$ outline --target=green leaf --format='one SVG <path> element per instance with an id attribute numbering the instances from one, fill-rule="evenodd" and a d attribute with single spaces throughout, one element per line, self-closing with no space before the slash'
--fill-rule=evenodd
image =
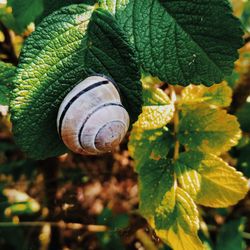
<path id="1" fill-rule="evenodd" d="M 122 214 L 114 215 L 110 209 L 107 208 L 106 207 L 98 217 L 97 219 L 97 223 L 103 225 L 107 225 L 111 230 L 105 231 L 107 232 L 101 232 L 97 233 L 97 236 L 102 246 L 102 250 L 117 250 L 117 249 L 121 250 L 125 250 L 124 245 L 122 242 L 122 240 L 119 236 L 118 231 L 119 233 L 119 230 L 123 229 L 129 226 L 129 218 L 128 214 Z"/>
<path id="2" fill-rule="evenodd" d="M 234 66 L 233 63 L 238 57 L 237 51 L 242 45 L 242 38 L 243 34 L 240 22 L 232 14 L 232 10 L 227 0 L 201 0 L 191 1 L 187 0 L 181 1 L 151 0 L 119 0 L 112 4 L 112 0 L 101 0 L 101 6 L 108 9 L 115 14 L 118 21 L 123 27 L 130 37 L 130 41 L 133 42 L 145 71 L 163 80 L 172 84 L 180 84 L 185 86 L 191 83 L 210 85 L 221 82 L 225 75 L 230 75 Z"/>
<path id="3" fill-rule="evenodd" d="M 250 30 L 250 2 L 248 1 L 247 1 L 244 3 L 245 7 L 244 5 L 244 10 L 242 14 L 241 20 L 246 31 L 249 32 Z"/>
<path id="4" fill-rule="evenodd" d="M 227 84 L 233 89 L 236 87 L 240 78 L 240 73 L 235 70 L 237 69 L 234 69 L 231 75 L 230 75 L 226 77 L 225 76 L 225 80 L 229 83 Z"/>
<path id="5" fill-rule="evenodd" d="M 34 22 L 37 17 L 42 14 L 43 10 L 43 0 L 24 0 L 26 1 L 20 0 L 10 0 L 12 1 L 8 1 L 8 5 L 12 7 L 13 11 L 14 18 L 16 19 L 16 23 L 18 26 L 20 31 L 23 31 L 27 26 L 29 24 L 32 22 Z"/>
<path id="6" fill-rule="evenodd" d="M 6 27 L 13 30 L 17 33 L 21 33 L 22 31 L 16 21 L 14 17 L 13 18 L 13 13 L 9 11 L 9 7 L 5 6 L 0 8 L 0 19 L 1 21 L 4 25 Z"/>
<path id="7" fill-rule="evenodd" d="M 11 105 L 11 110 L 14 133 L 17 142 L 25 152 L 34 158 L 41 159 L 58 155 L 67 151 L 57 133 L 56 124 L 57 111 L 65 95 L 82 79 L 93 73 L 100 73 L 112 77 L 119 87 L 124 105 L 130 115 L 131 122 L 135 121 L 141 111 L 141 85 L 139 81 L 140 77 L 138 65 L 133 50 L 127 41 L 126 37 L 110 14 L 94 7 L 82 4 L 80 5 L 72 5 L 55 12 L 46 18 L 42 22 L 26 41 L 20 58 Z"/>
<path id="8" fill-rule="evenodd" d="M 231 104 L 232 100 L 232 89 L 228 86 L 226 82 L 223 82 L 223 83 L 211 86 L 212 87 L 208 87 L 202 86 L 203 85 L 197 86 L 191 85 L 185 88 L 182 92 L 182 98 L 180 102 L 182 104 L 186 104 L 191 105 L 201 103 L 206 103 L 206 104 L 215 106 L 220 107 L 227 107 Z"/>
<path id="9" fill-rule="evenodd" d="M 217 239 L 216 250 L 226 250 L 224 249 L 231 250 L 245 250 L 246 248 L 246 243 L 243 238 L 243 231 L 245 227 L 246 220 L 245 218 L 241 218 L 239 219 L 230 221 L 223 225 L 220 229 Z"/>
<path id="10" fill-rule="evenodd" d="M 129 226 L 129 218 L 128 214 L 113 214 L 111 210 L 107 208 L 104 208 L 102 212 L 98 217 L 97 219 L 97 223 L 102 225 L 106 225 L 111 229 L 115 231 L 122 229 L 123 229 Z"/>
<path id="11" fill-rule="evenodd" d="M 192 150 L 200 150 L 205 152 L 212 153 L 218 155 L 229 150 L 233 146 L 237 144 L 241 136 L 241 132 L 236 117 L 231 115 L 227 114 L 225 110 L 221 110 L 209 107 L 206 105 L 199 104 L 197 105 L 187 106 L 182 110 L 180 122 L 179 127 L 178 138 L 183 145 Z"/>
<path id="12" fill-rule="evenodd" d="M 189 249 L 196 250 L 200 250 L 204 249 L 201 242 L 197 236 L 197 232 L 199 228 L 199 220 L 197 207 L 189 195 L 185 191 L 180 188 L 176 188 L 176 202 L 174 210 L 175 216 L 174 214 L 174 219 L 172 225 L 166 230 L 160 230 L 156 228 L 156 232 L 159 237 L 165 242 L 170 245 L 173 249 L 178 250 L 184 250 Z M 151 222 L 151 224 L 155 229 L 154 223 Z"/>
<path id="13" fill-rule="evenodd" d="M 198 204 L 211 207 L 227 207 L 236 204 L 240 200 L 244 198 L 248 191 L 248 185 L 247 180 L 243 177 L 242 173 L 238 172 L 224 161 L 216 156 L 209 154 L 205 154 L 201 152 L 189 151 L 191 152 L 182 153 L 174 166 L 177 174 L 178 180 L 181 186 L 195 201 Z"/>
<path id="14" fill-rule="evenodd" d="M 88 26 L 87 36 L 88 42 L 84 60 L 86 69 L 91 72 L 98 72 L 111 77 L 114 79 L 118 86 L 122 96 L 122 101 L 130 116 L 131 124 L 138 120 L 138 116 L 141 112 L 142 100 L 142 86 L 140 80 L 140 71 L 137 59 L 135 56 L 135 52 L 128 41 L 126 36 L 112 16 L 107 12 L 98 8 L 93 14 L 91 18 L 91 21 Z"/>
<path id="15" fill-rule="evenodd" d="M 3 105 L 7 105 L 9 104 L 9 100 L 10 92 L 12 88 L 12 82 L 15 75 L 16 68 L 13 65 L 6 63 L 0 61 L 0 104 Z"/>
<path id="16" fill-rule="evenodd" d="M 46 17 L 47 16 L 53 12 L 65 6 L 67 6 L 73 4 L 77 4 L 82 3 L 86 4 L 91 5 L 95 4 L 97 2 L 94 0 L 58 0 L 43 0 L 44 6 L 44 11 L 42 17 Z"/>
<path id="17" fill-rule="evenodd" d="M 146 164 L 142 165 L 139 171 L 139 179 L 140 201 L 140 210 L 142 214 L 148 217 L 161 212 L 161 210 L 172 212 L 175 204 L 175 192 L 173 191 L 174 185 L 174 180 L 173 171 L 170 160 L 162 159 L 157 161 L 153 160 L 148 160 Z M 167 207 L 163 200 L 171 201 Z"/>
<path id="18" fill-rule="evenodd" d="M 0 85 L 0 104 L 3 105 L 8 105 L 9 103 L 9 89 L 5 86 Z"/>

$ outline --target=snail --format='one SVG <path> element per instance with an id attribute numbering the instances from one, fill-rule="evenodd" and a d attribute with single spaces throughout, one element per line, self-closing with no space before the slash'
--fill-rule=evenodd
<path id="1" fill-rule="evenodd" d="M 122 104 L 119 91 L 114 81 L 105 76 L 95 75 L 87 78 L 75 86 L 67 95 L 62 102 L 59 109 L 57 117 L 57 128 L 59 135 L 66 146 L 75 153 L 86 155 L 94 155 L 113 151 L 115 147 L 119 145 L 128 131 L 130 119 L 128 113 Z"/>

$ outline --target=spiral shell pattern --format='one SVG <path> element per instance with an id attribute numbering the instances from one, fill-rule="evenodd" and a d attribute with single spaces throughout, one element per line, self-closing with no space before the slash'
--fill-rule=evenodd
<path id="1" fill-rule="evenodd" d="M 75 86 L 64 99 L 59 109 L 57 119 L 57 126 L 58 132 L 65 145 L 71 150 L 76 153 L 87 155 L 94 155 L 109 152 L 111 151 L 120 144 L 126 134 L 129 127 L 129 116 L 125 108 L 123 107 L 118 89 L 112 80 L 103 76 L 90 76 Z"/>

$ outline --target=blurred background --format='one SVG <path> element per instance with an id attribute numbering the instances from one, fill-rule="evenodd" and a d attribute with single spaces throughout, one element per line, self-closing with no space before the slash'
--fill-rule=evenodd
<path id="1" fill-rule="evenodd" d="M 127 148 L 127 138 L 117 151 L 112 154 L 96 157 L 85 157 L 73 154 L 66 154 L 59 157 L 42 161 L 36 161 L 29 159 L 23 154 L 15 143 L 12 136 L 10 118 L 8 112 L 7 100 L 0 98 L 0 240 L 0 250 L 76 250 L 80 249 L 93 250 L 101 249 L 106 250 L 121 250 L 125 249 L 138 250 L 165 250 L 169 249 L 155 234 L 144 219 L 138 213 L 138 195 L 137 176 L 133 169 L 133 161 L 129 156 Z M 240 59 L 236 62 L 233 74 L 226 79 L 234 91 L 233 103 L 230 108 L 229 112 L 238 116 L 243 132 L 243 137 L 238 146 L 222 157 L 243 173 L 246 177 L 250 179 L 250 1 L 238 0 L 232 0 L 235 13 L 241 20 L 245 29 L 244 46 L 240 51 Z M 201 221 L 200 237 L 205 243 L 206 249 L 227 250 L 241 250 L 250 249 L 250 197 L 249 195 L 236 206 L 224 209 L 212 209 L 200 207 Z M 25 40 L 36 26 L 32 23 L 25 29 L 31 17 L 14 15 L 11 6 L 7 6 L 5 0 L 0 0 L 0 60 L 17 66 L 20 51 Z M 4 79 L 0 80 L 0 92 L 7 93 L 6 88 L 1 83 Z M 42 9 L 38 5 L 36 16 L 42 15 Z M 167 90 L 167 85 L 163 85 Z"/>

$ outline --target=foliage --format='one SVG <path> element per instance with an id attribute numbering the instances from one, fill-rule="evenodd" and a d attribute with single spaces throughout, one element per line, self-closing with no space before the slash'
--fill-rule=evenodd
<path id="1" fill-rule="evenodd" d="M 38 16 L 42 14 L 43 10 L 43 1 L 41 0 L 28 0 L 24 1 L 20 0 L 8 0 L 8 5 L 12 7 L 13 11 L 13 15 L 15 19 L 18 29 L 18 30 L 23 31 L 28 25 L 29 24 L 35 20 Z"/>
<path id="2" fill-rule="evenodd" d="M 214 240 L 206 226 L 207 220 L 211 225 L 210 210 L 202 207 L 223 208 L 236 205 L 248 192 L 248 182 L 239 169 L 249 178 L 250 157 L 249 118 L 249 103 L 250 89 L 248 85 L 250 77 L 249 50 L 249 2 L 238 1 L 234 11 L 243 23 L 246 46 L 240 50 L 241 55 L 233 72 L 233 65 L 238 56 L 238 50 L 242 45 L 243 30 L 239 21 L 233 14 L 228 0 L 167 1 L 163 0 L 72 0 L 68 1 L 28 0 L 8 0 L 7 5 L 0 4 L 0 19 L 3 38 L 9 47 L 7 51 L 10 57 L 0 63 L 0 105 L 9 105 L 12 125 L 17 146 L 7 140 L 0 143 L 0 179 L 1 187 L 0 220 L 7 226 L 14 225 L 24 218 L 37 220 L 42 226 L 39 239 L 44 250 L 49 243 L 48 237 L 54 226 L 63 227 L 83 228 L 81 216 L 74 219 L 73 225 L 57 224 L 54 220 L 65 216 L 72 206 L 71 202 L 64 202 L 61 214 L 48 203 L 48 207 L 26 193 L 12 188 L 13 182 L 18 182 L 24 178 L 30 181 L 29 191 L 32 195 L 32 184 L 42 178 L 46 187 L 51 187 L 55 191 L 45 190 L 50 202 L 63 194 L 55 192 L 60 184 L 65 191 L 73 182 L 78 192 L 92 181 L 85 168 L 82 172 L 81 163 L 73 168 L 59 171 L 54 165 L 50 170 L 50 161 L 60 162 L 61 167 L 64 157 L 71 157 L 71 163 L 78 160 L 70 153 L 66 156 L 56 157 L 68 151 L 59 138 L 56 127 L 56 117 L 59 106 L 65 96 L 80 80 L 95 73 L 107 75 L 117 83 L 124 105 L 130 116 L 132 129 L 129 136 L 128 150 L 134 161 L 135 170 L 138 175 L 139 199 L 139 212 L 166 245 L 153 242 L 149 236 L 150 227 L 136 233 L 134 237 L 147 249 L 170 249 L 178 250 L 209 249 L 245 249 L 244 233 L 246 220 L 236 213 L 234 220 L 227 217 L 230 210 L 215 210 L 216 229 L 218 233 Z M 133 224 L 134 217 L 123 212 L 119 216 L 109 208 L 115 205 L 109 201 L 102 204 L 102 213 L 93 219 L 100 227 L 95 236 L 103 249 L 125 249 L 119 229 Z M 21 35 L 21 41 L 25 39 L 20 56 L 12 42 L 16 37 L 13 31 Z M 18 244 L 3 241 L 4 247 L 22 248 Z M 26 232 L 17 228 L 17 236 L 21 241 Z M 9 116 L 0 116 L 1 122 L 9 124 Z M 9 235 L 8 229 L 1 228 L 1 235 Z M 29 160 L 19 151 L 19 147 L 33 160 Z M 80 200 L 84 203 L 87 199 L 85 194 Z M 36 24 L 34 33 L 32 27 L 31 23 Z M 52 212 L 59 216 L 53 219 Z M 37 160 L 55 157 L 45 161 Z M 46 219 L 53 220 L 50 225 Z M 221 218 L 225 219 L 220 226 Z"/>
<path id="3" fill-rule="evenodd" d="M 102 0 L 102 6 L 106 7 L 115 14 L 118 21 L 124 28 L 130 37 L 130 41 L 134 43 L 143 67 L 148 72 L 166 82 L 173 84 L 187 85 L 191 83 L 210 85 L 220 82 L 224 76 L 230 74 L 232 69 L 233 63 L 238 57 L 236 50 L 242 46 L 241 39 L 242 33 L 239 22 L 231 14 L 231 8 L 228 1 L 219 0 L 195 1 L 196 2 L 185 1 L 179 2 L 159 0 L 155 1 L 151 0 L 139 0 L 119 1 L 114 8 L 112 0 Z M 210 4 L 210 8 L 206 7 Z M 147 29 L 143 28 L 147 25 Z"/>
<path id="4" fill-rule="evenodd" d="M 0 100 L 0 104 L 5 105 L 9 105 L 9 96 L 10 92 L 12 89 L 12 85 L 15 74 L 15 67 L 9 64 L 6 64 L 2 62 L 0 62 Z"/>
<path id="5" fill-rule="evenodd" d="M 199 219 L 196 204 L 212 207 L 227 207 L 235 204 L 246 195 L 248 190 L 247 181 L 242 175 L 217 156 L 226 151 L 237 144 L 241 134 L 238 123 L 235 117 L 226 113 L 222 108 L 230 105 L 232 93 L 230 87 L 223 83 L 212 87 L 197 86 L 191 85 L 182 91 L 182 98 L 175 102 L 175 110 L 173 122 L 173 126 L 164 133 L 164 124 L 159 124 L 159 127 L 155 128 L 155 119 L 146 127 L 139 126 L 144 115 L 140 115 L 138 121 L 134 124 L 129 145 L 129 149 L 136 162 L 136 169 L 139 175 L 140 197 L 140 209 L 143 215 L 147 217 L 151 224 L 163 239 L 175 249 L 202 249 L 202 245 L 197 236 L 199 225 Z M 152 141 L 157 144 L 164 139 L 160 137 L 173 137 L 167 147 L 174 147 L 174 150 L 160 154 L 154 151 L 154 146 L 150 143 L 148 153 L 142 160 L 141 156 L 141 147 L 145 148 L 144 141 Z M 158 137 L 153 137 L 158 131 L 162 127 Z M 152 86 L 155 80 L 152 79 Z"/>
<path id="6" fill-rule="evenodd" d="M 98 73 L 107 75 L 113 78 L 117 83 L 124 98 L 124 104 L 130 114 L 132 122 L 136 120 L 140 110 L 140 89 L 139 78 L 137 62 L 134 56 L 134 51 L 127 42 L 125 36 L 116 23 L 110 14 L 103 10 L 83 5 L 73 5 L 56 12 L 44 20 L 37 29 L 27 40 L 23 49 L 15 81 L 16 87 L 13 92 L 12 111 L 12 119 L 14 126 L 14 131 L 17 141 L 30 156 L 41 159 L 61 154 L 67 152 L 59 137 L 56 130 L 56 123 L 57 111 L 65 95 L 72 87 L 89 74 Z M 47 35 L 52 29 L 51 37 Z M 36 151 L 32 150 L 36 144 Z M 46 58 L 52 58 L 48 61 Z M 31 85 L 33 89 L 31 92 Z"/>
<path id="7" fill-rule="evenodd" d="M 242 250 L 246 249 L 246 245 L 244 240 L 243 239 L 243 231 L 245 227 L 245 218 L 239 218 L 241 219 L 231 221 L 222 226 L 218 235 L 217 243 L 216 246 L 216 250 L 220 250 L 224 249 L 233 250 L 237 249 Z"/>

